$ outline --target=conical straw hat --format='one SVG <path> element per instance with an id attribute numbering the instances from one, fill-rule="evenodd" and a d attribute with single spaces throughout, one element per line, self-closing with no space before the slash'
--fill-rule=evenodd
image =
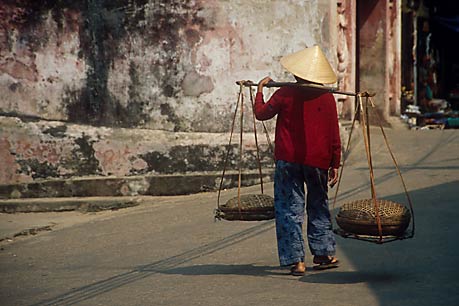
<path id="1" fill-rule="evenodd" d="M 337 81 L 337 77 L 328 61 L 319 46 L 317 45 L 286 56 L 282 57 L 280 61 L 281 65 L 287 70 L 296 76 L 305 80 L 316 83 L 327 84 L 335 83 Z"/>

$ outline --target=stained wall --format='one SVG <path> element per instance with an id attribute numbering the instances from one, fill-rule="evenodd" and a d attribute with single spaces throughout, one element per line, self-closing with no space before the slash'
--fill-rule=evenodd
<path id="1" fill-rule="evenodd" d="M 129 175 L 151 171 L 164 171 L 164 155 L 172 158 L 170 148 L 182 145 L 186 132 L 200 147 L 202 160 L 195 156 L 192 163 L 177 163 L 166 171 L 185 172 L 200 168 L 211 152 L 219 159 L 224 154 L 205 149 L 212 140 L 221 139 L 221 145 L 227 142 L 227 137 L 213 137 L 214 133 L 225 133 L 229 131 L 237 93 L 236 80 L 249 79 L 256 81 L 267 75 L 279 80 L 287 80 L 291 77 L 277 63 L 281 56 L 315 44 L 320 44 L 331 62 L 335 65 L 336 3 L 327 0 L 305 1 L 241 1 L 205 0 L 187 1 L 128 0 L 44 1 L 21 0 L 17 1 L 0 0 L 0 155 L 4 160 L 0 174 L 0 184 L 50 178 L 91 175 Z M 159 133 L 171 133 L 160 141 L 151 141 Z M 251 130 L 251 117 L 247 115 L 245 130 Z M 267 125 L 272 131 L 273 121 Z"/>
<path id="2" fill-rule="evenodd" d="M 235 88 L 234 79 L 258 79 L 269 73 L 278 78 L 284 77 L 277 61 L 282 55 L 319 42 L 326 49 L 330 48 L 328 29 L 327 7 L 328 1 L 290 1 L 286 6 L 284 1 L 183 1 L 179 0 L 161 1 L 152 0 L 118 1 L 91 0 L 83 1 L 44 1 L 42 5 L 34 1 L 2 1 L 2 30 L 0 75 L 2 103 L 1 111 L 37 116 L 45 119 L 106 126 L 141 127 L 174 131 L 219 132 L 227 129 L 220 119 L 230 113 L 234 100 Z M 330 50 L 329 55 L 333 58 L 334 53 Z"/>

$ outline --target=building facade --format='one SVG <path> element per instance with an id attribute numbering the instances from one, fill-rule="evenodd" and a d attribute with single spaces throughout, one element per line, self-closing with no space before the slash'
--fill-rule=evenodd
<path id="1" fill-rule="evenodd" d="M 401 78 L 401 1 L 299 0 L 286 1 L 198 0 L 193 1 L 123 0 L 112 1 L 100 0 L 45 2 L 0 0 L 0 159 L 0 184 L 14 184 L 46 179 L 65 179 L 84 176 L 124 176 L 201 171 L 220 171 L 227 146 L 228 134 L 238 91 L 236 80 L 258 80 L 267 75 L 278 81 L 291 81 L 291 77 L 279 64 L 279 57 L 316 44 L 320 45 L 339 76 L 338 87 L 344 91 L 375 91 L 377 108 L 383 118 L 400 114 Z M 350 120 L 354 113 L 354 99 L 336 95 L 341 118 Z M 248 168 L 252 167 L 254 144 L 251 138 L 244 142 Z M 244 129 L 250 133 L 253 118 L 247 115 Z M 263 161 L 267 166 L 272 162 L 266 149 Z M 251 109 L 246 95 L 246 108 Z M 270 122 L 268 126 L 271 130 L 275 122 Z"/>

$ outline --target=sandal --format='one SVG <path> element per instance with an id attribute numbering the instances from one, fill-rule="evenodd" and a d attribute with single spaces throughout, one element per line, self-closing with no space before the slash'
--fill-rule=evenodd
<path id="1" fill-rule="evenodd" d="M 313 263 L 316 264 L 313 268 L 317 270 L 323 270 L 327 269 L 336 268 L 339 266 L 339 260 L 336 258 L 332 256 L 315 256 L 313 260 Z"/>
<path id="2" fill-rule="evenodd" d="M 289 270 L 291 271 L 291 275 L 296 276 L 304 276 L 305 274 L 306 268 L 304 264 L 305 263 L 299 262 L 301 263 L 297 263 Z"/>

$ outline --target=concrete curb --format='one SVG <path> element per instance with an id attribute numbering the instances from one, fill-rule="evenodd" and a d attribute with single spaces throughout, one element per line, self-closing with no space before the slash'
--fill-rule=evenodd
<path id="1" fill-rule="evenodd" d="M 74 197 L 108 197 L 145 195 L 156 196 L 179 195 L 190 194 L 208 191 L 218 190 L 221 178 L 221 172 L 209 172 L 205 173 L 180 174 L 172 175 L 156 175 L 140 176 L 118 177 L 95 177 L 75 178 L 63 180 L 46 180 L 20 184 L 0 185 L 0 199 L 49 198 Z M 259 183 L 259 175 L 258 171 L 247 171 L 242 174 L 241 180 L 242 186 L 249 186 Z M 237 187 L 238 181 L 238 172 L 234 171 L 228 171 L 225 175 L 222 188 L 232 188 Z M 274 169 L 263 170 L 263 181 L 267 182 L 272 180 Z"/>
<path id="2" fill-rule="evenodd" d="M 0 213 L 9 213 L 78 211 L 89 212 L 119 209 L 139 205 L 142 196 L 160 196 L 181 195 L 218 190 L 221 178 L 221 173 L 198 173 L 178 175 L 167 175 L 120 177 L 96 177 L 76 178 L 65 180 L 49 180 L 20 184 L 0 185 Z M 242 172 L 241 182 L 243 186 L 259 184 L 259 171 Z M 225 176 L 222 188 L 232 188 L 237 187 L 239 173 L 230 170 Z M 271 181 L 273 170 L 263 170 L 263 182 Z"/>
<path id="3" fill-rule="evenodd" d="M 46 198 L 16 199 L 0 200 L 0 213 L 7 213 L 46 212 L 55 212 L 72 211 L 76 210 L 84 212 L 92 212 L 106 210 L 113 210 L 136 206 L 140 204 L 141 198 L 129 197 L 84 197 L 82 198 Z"/>

